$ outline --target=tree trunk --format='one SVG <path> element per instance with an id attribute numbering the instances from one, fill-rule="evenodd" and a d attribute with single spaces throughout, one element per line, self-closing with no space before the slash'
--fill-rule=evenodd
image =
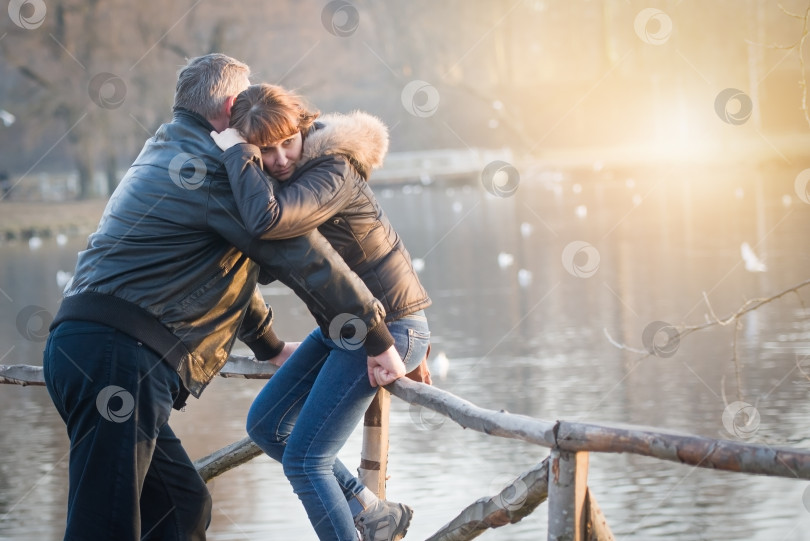
<path id="1" fill-rule="evenodd" d="M 108 149 L 106 156 L 105 167 L 105 171 L 107 190 L 107 196 L 112 195 L 119 181 L 117 169 L 117 160 L 114 151 Z"/>
<path id="2" fill-rule="evenodd" d="M 89 199 L 94 193 L 93 182 L 94 184 L 94 161 L 89 142 L 87 141 L 85 136 L 80 139 L 74 146 L 73 156 L 75 163 L 79 179 L 79 188 L 78 199 Z"/>

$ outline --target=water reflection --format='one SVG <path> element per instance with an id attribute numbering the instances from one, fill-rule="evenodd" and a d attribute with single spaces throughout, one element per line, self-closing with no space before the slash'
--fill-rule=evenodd
<path id="1" fill-rule="evenodd" d="M 712 437 L 732 438 L 721 423 L 725 403 L 740 399 L 755 405 L 762 419 L 752 442 L 807 447 L 808 382 L 799 368 L 810 349 L 810 313 L 793 297 L 787 297 L 746 316 L 737 337 L 740 387 L 732 358 L 733 327 L 717 328 L 686 337 L 673 356 L 645 358 L 616 348 L 605 337 L 641 349 L 643 329 L 653 321 L 700 324 L 710 312 L 702 298 L 705 291 L 717 315 L 727 316 L 749 298 L 771 294 L 808 278 L 810 254 L 804 233 L 810 223 L 810 206 L 791 196 L 796 171 L 771 169 L 748 172 L 677 169 L 672 171 L 582 172 L 570 177 L 524 178 L 514 198 L 491 198 L 477 185 L 377 190 L 414 257 L 424 260 L 421 276 L 435 303 L 430 312 L 434 351 L 447 354 L 450 370 L 440 386 L 481 406 L 544 418 L 651 425 Z M 810 514 L 801 500 L 808 483 L 702 470 L 630 455 L 591 455 L 589 483 L 618 539 L 806 539 Z M 488 437 L 447 422 L 422 423 L 407 404 L 393 400 L 389 498 L 413 503 L 417 510 L 408 538 L 423 539 L 475 499 L 499 490 L 506 479 L 541 462 L 548 451 L 521 442 Z M 58 539 L 64 517 L 67 439 L 43 389 L 3 386 L 0 395 L 0 539 Z M 217 479 L 212 488 L 216 502 L 210 539 L 311 538 L 304 513 L 277 464 L 260 458 Z M 23 338 L 15 318 L 25 306 L 36 305 L 55 312 L 59 296 L 55 271 L 72 269 L 81 238 L 65 247 L 47 243 L 34 253 L 26 246 L 0 246 L 0 362 L 40 364 L 42 342 Z M 243 416 L 262 382 L 218 380 L 171 423 L 194 458 L 244 436 Z M 283 288 L 271 285 L 265 291 L 279 314 L 278 333 L 296 340 L 313 325 L 302 304 Z M 545 505 L 518 525 L 487 533 L 487 539 L 517 540 L 543 538 L 546 524 Z M 580 240 L 598 252 L 598 264 L 591 277 L 577 277 L 570 264 L 587 267 L 585 252 L 566 263 L 562 258 L 567 245 Z M 746 272 L 739 252 L 746 241 L 769 265 L 766 273 Z M 358 463 L 360 439 L 358 430 L 341 456 L 350 466 Z"/>

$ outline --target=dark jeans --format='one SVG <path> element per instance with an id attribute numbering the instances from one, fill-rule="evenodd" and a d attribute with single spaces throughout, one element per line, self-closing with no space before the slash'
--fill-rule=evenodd
<path id="1" fill-rule="evenodd" d="M 47 389 L 67 428 L 70 443 L 68 508 L 65 540 L 75 541 L 132 540 L 204 540 L 211 511 L 211 500 L 205 484 L 168 424 L 174 396 L 180 391 L 179 375 L 159 355 L 130 336 L 105 325 L 79 321 L 64 321 L 50 334 L 44 354 L 44 372 Z"/>

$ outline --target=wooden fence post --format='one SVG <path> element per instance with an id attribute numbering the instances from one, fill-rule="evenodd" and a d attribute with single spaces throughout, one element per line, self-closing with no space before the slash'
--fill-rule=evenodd
<path id="1" fill-rule="evenodd" d="M 587 510 L 587 514 L 585 538 L 588 541 L 616 541 L 599 506 L 593 494 L 587 488 L 586 504 Z"/>
<path id="2" fill-rule="evenodd" d="M 548 541 L 585 541 L 585 508 L 587 488 L 588 453 L 562 451 L 558 448 L 553 448 L 550 455 L 551 461 L 549 472 L 548 495 Z"/>
<path id="3" fill-rule="evenodd" d="M 358 469 L 360 481 L 381 499 L 385 499 L 387 466 L 389 443 L 389 428 L 390 394 L 387 390 L 380 388 L 365 414 L 361 455 L 361 463 Z"/>

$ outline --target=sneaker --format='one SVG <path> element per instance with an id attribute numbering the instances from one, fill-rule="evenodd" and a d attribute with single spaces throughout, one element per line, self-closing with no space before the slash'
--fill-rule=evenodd
<path id="1" fill-rule="evenodd" d="M 413 509 L 404 504 L 391 502 L 383 500 L 379 500 L 356 516 L 355 524 L 361 535 L 361 541 L 397 541 L 402 539 L 407 532 L 413 513 Z"/>

